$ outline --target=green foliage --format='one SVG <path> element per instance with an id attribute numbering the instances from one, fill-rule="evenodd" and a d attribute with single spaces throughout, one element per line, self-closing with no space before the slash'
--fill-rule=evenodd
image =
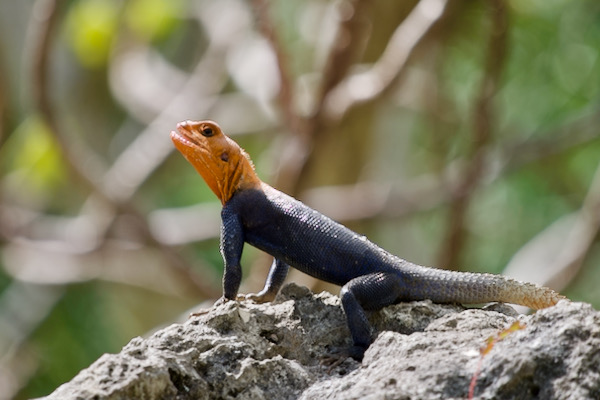
<path id="1" fill-rule="evenodd" d="M 39 366 L 36 374 L 24 392 L 20 393 L 20 398 L 30 398 L 46 395 L 49 391 L 75 376 L 83 366 L 89 365 L 105 353 L 118 351 L 135 336 L 146 332 L 167 319 L 173 319 L 183 308 L 193 306 L 193 301 L 165 297 L 144 289 L 108 283 L 91 282 L 71 286 L 45 322 L 32 337 L 31 349 L 38 358 Z"/>
<path id="2" fill-rule="evenodd" d="M 504 133 L 508 135 L 514 134 L 515 125 L 525 131 L 537 131 L 541 128 L 551 127 L 562 122 L 564 118 L 584 108 L 600 96 L 600 63 L 598 49 L 600 38 L 600 26 L 595 20 L 598 16 L 579 3 L 562 8 L 560 2 L 544 3 L 544 10 L 539 10 L 516 4 L 536 2 L 512 2 L 517 12 L 511 15 L 510 46 L 510 55 L 505 76 L 507 82 L 500 95 L 500 103 L 504 111 L 501 115 Z"/>
<path id="3" fill-rule="evenodd" d="M 575 298 L 583 302 L 588 302 L 596 306 L 597 310 L 600 303 L 600 291 L 598 291 L 598 282 L 600 282 L 600 268 L 596 267 L 600 264 L 600 247 L 596 244 L 589 253 L 584 267 L 577 276 L 574 281 L 564 293 L 568 298 Z"/>
<path id="4" fill-rule="evenodd" d="M 179 17 L 183 12 L 183 0 L 132 0 L 126 3 L 125 12 L 125 19 L 128 27 L 140 37 L 149 41 L 158 40 L 166 37 L 175 27 Z"/>
<path id="5" fill-rule="evenodd" d="M 4 170 L 10 171 L 14 178 L 17 179 L 23 192 L 27 195 L 33 197 L 44 196 L 45 193 L 54 189 L 65 180 L 65 167 L 57 144 L 46 126 L 41 119 L 35 116 L 30 116 L 17 127 L 8 140 L 0 150 L 0 161 Z"/>
<path id="6" fill-rule="evenodd" d="M 201 178 L 193 168 L 183 168 L 188 163 L 181 157 L 177 157 L 177 154 L 173 154 L 162 167 L 155 174 L 156 184 L 150 184 L 142 187 L 142 197 L 162 208 L 177 207 L 187 206 L 201 202 L 218 202 L 211 190 L 202 182 Z M 173 174 L 173 170 L 179 170 L 178 174 Z"/>
<path id="7" fill-rule="evenodd" d="M 95 68 L 104 67 L 108 62 L 113 41 L 117 33 L 120 9 L 120 2 L 116 0 L 77 0 L 69 10 L 66 22 L 66 32 L 69 44 L 81 64 L 89 68 Z"/>
<path id="8" fill-rule="evenodd" d="M 600 162 L 600 140 L 582 146 L 564 155 L 564 163 L 561 163 L 565 168 L 558 172 L 563 178 L 565 183 L 570 191 L 567 195 L 574 193 L 584 193 L 592 180 L 594 174 Z M 572 200 L 577 204 L 583 200 L 580 196 Z"/>
<path id="9" fill-rule="evenodd" d="M 509 176 L 478 192 L 472 204 L 469 215 L 469 246 L 470 250 L 465 260 L 465 269 L 495 273 L 500 273 L 510 259 L 525 243 L 558 218 L 572 210 L 570 206 L 541 175 L 534 167 Z M 513 221 L 527 221 L 527 224 L 518 224 Z"/>
<path id="10" fill-rule="evenodd" d="M 115 336 L 106 320 L 107 315 L 101 312 L 102 308 L 101 296 L 94 283 L 71 287 L 49 317 L 32 338 L 32 344 L 39 359 L 40 365 L 39 370 L 26 392 L 21 394 L 28 398 L 46 395 L 49 387 L 56 387 L 65 381 L 70 379 L 80 370 L 82 365 L 88 365 L 105 352 L 118 350 L 119 343 L 115 341 Z"/>

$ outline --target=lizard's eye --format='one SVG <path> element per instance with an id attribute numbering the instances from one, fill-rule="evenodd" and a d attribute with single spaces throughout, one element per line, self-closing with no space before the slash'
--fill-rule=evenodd
<path id="1" fill-rule="evenodd" d="M 214 135 L 214 132 L 212 128 L 208 127 L 204 127 L 201 131 L 201 134 L 206 137 L 210 137 Z"/>

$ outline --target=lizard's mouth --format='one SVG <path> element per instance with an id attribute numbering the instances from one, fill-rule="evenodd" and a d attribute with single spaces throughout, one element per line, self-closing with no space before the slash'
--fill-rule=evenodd
<path id="1" fill-rule="evenodd" d="M 176 127 L 176 130 L 171 131 L 170 136 L 173 141 L 176 141 L 188 147 L 201 147 L 201 146 L 192 129 L 184 122 L 179 122 Z"/>

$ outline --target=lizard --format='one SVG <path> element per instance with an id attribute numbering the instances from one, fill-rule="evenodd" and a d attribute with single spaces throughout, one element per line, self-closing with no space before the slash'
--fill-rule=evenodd
<path id="1" fill-rule="evenodd" d="M 495 301 L 523 305 L 536 310 L 552 306 L 565 297 L 551 289 L 493 274 L 453 271 L 418 265 L 391 254 L 368 239 L 260 180 L 249 156 L 236 142 L 224 134 L 217 122 L 188 120 L 179 123 L 170 136 L 176 148 L 204 179 L 209 188 L 214 192 L 222 204 L 221 217 L 220 250 L 224 263 L 222 302 L 248 299 L 257 302 L 268 302 L 273 300 L 286 279 L 290 266 L 319 279 L 341 286 L 340 299 L 353 344 L 342 353 L 360 361 L 372 341 L 371 327 L 366 312 L 378 310 L 398 302 L 430 299 L 434 302 L 475 304 Z M 263 289 L 256 294 L 238 295 L 242 275 L 240 261 L 245 242 L 273 256 L 273 261 Z"/>

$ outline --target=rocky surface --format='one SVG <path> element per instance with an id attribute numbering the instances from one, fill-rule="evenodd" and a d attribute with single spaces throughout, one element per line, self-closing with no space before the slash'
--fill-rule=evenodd
<path id="1" fill-rule="evenodd" d="M 377 337 L 361 364 L 350 359 L 330 370 L 319 363 L 332 349 L 350 345 L 350 339 L 338 298 L 327 293 L 313 294 L 307 289 L 291 284 L 284 288 L 273 303 L 259 305 L 248 302 L 223 304 L 182 324 L 174 324 L 144 339 L 135 337 L 119 354 L 106 354 L 45 399 L 371 399 L 464 399 L 468 397 L 470 383 L 475 375 L 474 399 L 600 399 L 600 313 L 585 304 L 566 301 L 530 316 L 518 315 L 508 306 L 494 304 L 482 309 L 468 309 L 455 305 L 440 305 L 425 301 L 406 303 L 388 307 L 371 316 Z M 496 337 L 518 320 L 523 328 L 508 333 L 483 356 L 480 351 L 489 337 Z"/>

